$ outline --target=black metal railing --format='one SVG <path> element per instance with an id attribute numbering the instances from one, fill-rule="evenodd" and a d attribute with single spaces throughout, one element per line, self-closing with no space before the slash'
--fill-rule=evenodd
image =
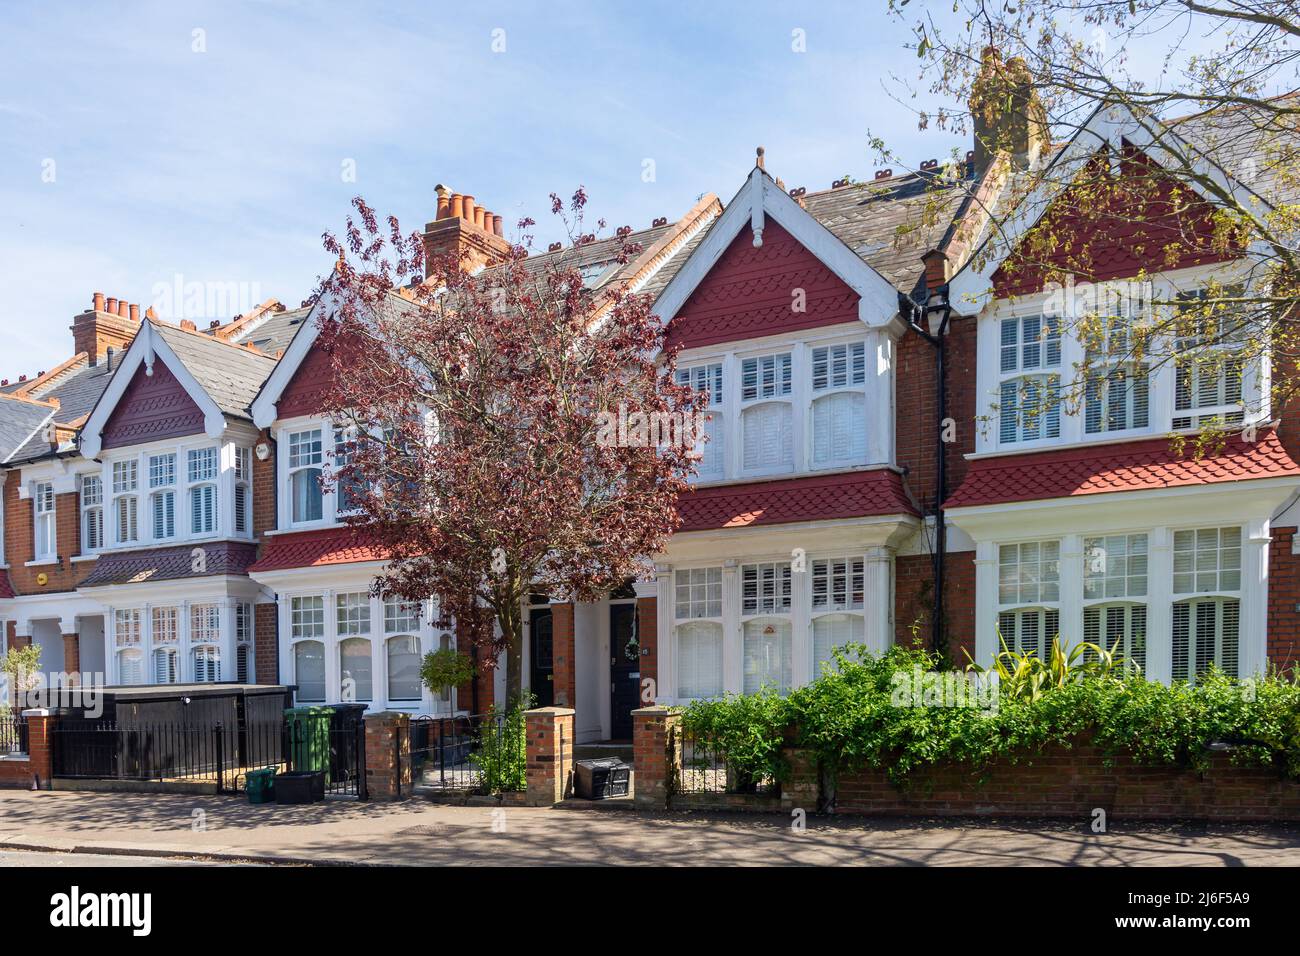
<path id="1" fill-rule="evenodd" d="M 526 736 L 522 714 L 494 714 L 449 717 L 417 716 L 410 721 L 410 747 L 411 777 L 414 788 L 483 793 L 526 790 L 525 772 Z"/>
<path id="2" fill-rule="evenodd" d="M 28 728 L 26 719 L 19 714 L 11 712 L 0 714 L 0 754 L 24 754 L 28 752 Z"/>
<path id="3" fill-rule="evenodd" d="M 249 770 L 324 771 L 326 793 L 366 798 L 365 765 L 365 727 L 360 708 L 342 708 L 325 721 L 285 721 L 282 714 L 270 719 L 196 725 L 175 723 L 123 724 L 106 720 L 59 720 L 52 730 L 51 751 L 54 777 L 212 783 L 220 793 L 245 791 Z M 0 741 L 5 740 L 5 724 L 0 723 Z"/>
<path id="4" fill-rule="evenodd" d="M 679 793 L 773 793 L 776 788 L 774 780 L 769 776 L 756 775 L 728 761 L 725 749 L 716 737 L 697 733 L 678 726 L 669 732 L 669 754 L 679 754 L 672 784 L 673 791 Z"/>

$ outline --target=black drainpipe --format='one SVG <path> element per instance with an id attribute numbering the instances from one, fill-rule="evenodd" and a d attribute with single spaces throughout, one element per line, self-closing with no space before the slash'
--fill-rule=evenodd
<path id="1" fill-rule="evenodd" d="M 934 504 L 935 540 L 932 554 L 934 586 L 932 605 L 931 645 L 934 652 L 947 655 L 944 640 L 944 594 L 945 590 L 946 524 L 943 504 L 947 496 L 946 475 L 946 444 L 944 440 L 945 423 L 948 417 L 946 386 L 946 335 L 951 315 L 951 307 L 948 301 L 948 287 L 945 283 L 932 291 L 927 288 L 920 289 L 919 302 L 900 294 L 900 299 L 912 329 L 935 348 L 937 400 L 937 418 L 935 434 L 936 466 L 936 496 Z M 942 312 L 937 335 L 930 332 L 928 317 L 935 312 Z M 936 293 L 942 300 L 931 305 L 931 299 Z"/>

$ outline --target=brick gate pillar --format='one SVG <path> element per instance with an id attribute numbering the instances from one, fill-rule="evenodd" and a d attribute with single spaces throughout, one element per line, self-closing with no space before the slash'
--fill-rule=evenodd
<path id="1" fill-rule="evenodd" d="M 576 702 L 576 670 L 575 657 L 576 645 L 574 625 L 574 603 L 551 605 L 552 617 L 554 704 L 560 707 L 572 707 Z"/>
<path id="2" fill-rule="evenodd" d="M 365 716 L 365 754 L 368 798 L 376 800 L 395 800 L 411 795 L 412 779 L 410 752 L 410 715 L 402 712 L 382 712 Z"/>
<path id="3" fill-rule="evenodd" d="M 654 706 L 633 710 L 634 752 L 634 803 L 640 809 L 666 809 L 670 794 L 669 782 L 681 760 L 680 712 L 666 707 Z M 671 736 L 673 755 L 668 754 Z"/>
<path id="4" fill-rule="evenodd" d="M 66 633 L 62 635 L 64 654 L 64 670 L 68 677 L 69 684 L 74 685 L 80 684 L 79 635 L 75 633 Z"/>
<path id="5" fill-rule="evenodd" d="M 575 710 L 567 707 L 547 707 L 525 711 L 526 727 L 526 805 L 531 806 L 551 806 L 566 798 L 571 790 L 569 782 L 573 767 L 574 738 L 573 734 Z"/>
<path id="6" fill-rule="evenodd" d="M 28 758 L 36 787 L 40 789 L 51 789 L 52 767 L 52 732 L 57 719 L 46 709 L 30 709 L 22 711 L 22 715 L 27 724 L 28 740 Z"/>

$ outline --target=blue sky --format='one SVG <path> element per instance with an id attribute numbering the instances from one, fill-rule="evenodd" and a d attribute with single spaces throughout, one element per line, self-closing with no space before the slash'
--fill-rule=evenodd
<path id="1" fill-rule="evenodd" d="M 329 264 L 319 236 L 341 226 L 357 193 L 411 230 L 433 217 L 436 183 L 443 182 L 513 221 L 531 213 L 540 243 L 561 237 L 545 197 L 585 185 L 594 214 L 615 225 L 647 226 L 655 216 L 677 217 L 708 191 L 729 200 L 752 164 L 756 144 L 767 147 L 768 169 L 791 185 L 825 188 L 839 175 L 872 176 L 867 132 L 883 133 L 913 164 L 969 145 L 944 132 L 918 132 L 912 114 L 885 94 L 886 75 L 917 70 L 905 27 L 882 16 L 883 3 L 688 3 L 661 5 L 624 2 L 328 3 L 267 2 L 39 4 L 10 5 L 0 17 L 0 323 L 4 331 L 0 378 L 46 369 L 71 352 L 70 320 L 97 291 L 147 304 L 157 286 L 176 282 L 238 283 L 249 293 L 297 305 Z M 806 53 L 791 50 L 795 29 L 805 31 Z M 655 181 L 642 181 L 646 159 L 655 161 Z M 344 181 L 347 161 L 355 162 L 356 182 Z"/>

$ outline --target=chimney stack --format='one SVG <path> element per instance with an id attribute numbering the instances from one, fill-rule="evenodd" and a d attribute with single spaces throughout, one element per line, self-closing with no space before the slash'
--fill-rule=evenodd
<path id="1" fill-rule="evenodd" d="M 1050 140 L 1046 114 L 1034 87 L 1034 77 L 1022 58 L 1016 57 L 1004 62 L 997 48 L 990 45 L 984 49 L 980 73 L 973 82 L 969 104 L 974 130 L 974 161 L 976 178 L 982 176 L 999 152 L 1006 152 L 1016 167 L 1022 169 L 1033 164 Z"/>
<path id="2" fill-rule="evenodd" d="M 508 255 L 511 247 L 503 235 L 503 217 L 478 204 L 473 195 L 457 193 L 440 183 L 436 188 L 437 200 L 436 219 L 426 224 L 423 239 L 426 259 L 452 254 L 458 256 L 464 269 L 470 269 L 500 261 Z"/>
<path id="3" fill-rule="evenodd" d="M 87 353 L 91 365 L 97 364 L 102 356 L 114 349 L 120 350 L 129 346 L 139 328 L 139 306 L 115 297 L 107 297 L 100 291 L 92 295 L 92 307 L 74 317 L 71 328 L 74 338 L 74 353 Z"/>

